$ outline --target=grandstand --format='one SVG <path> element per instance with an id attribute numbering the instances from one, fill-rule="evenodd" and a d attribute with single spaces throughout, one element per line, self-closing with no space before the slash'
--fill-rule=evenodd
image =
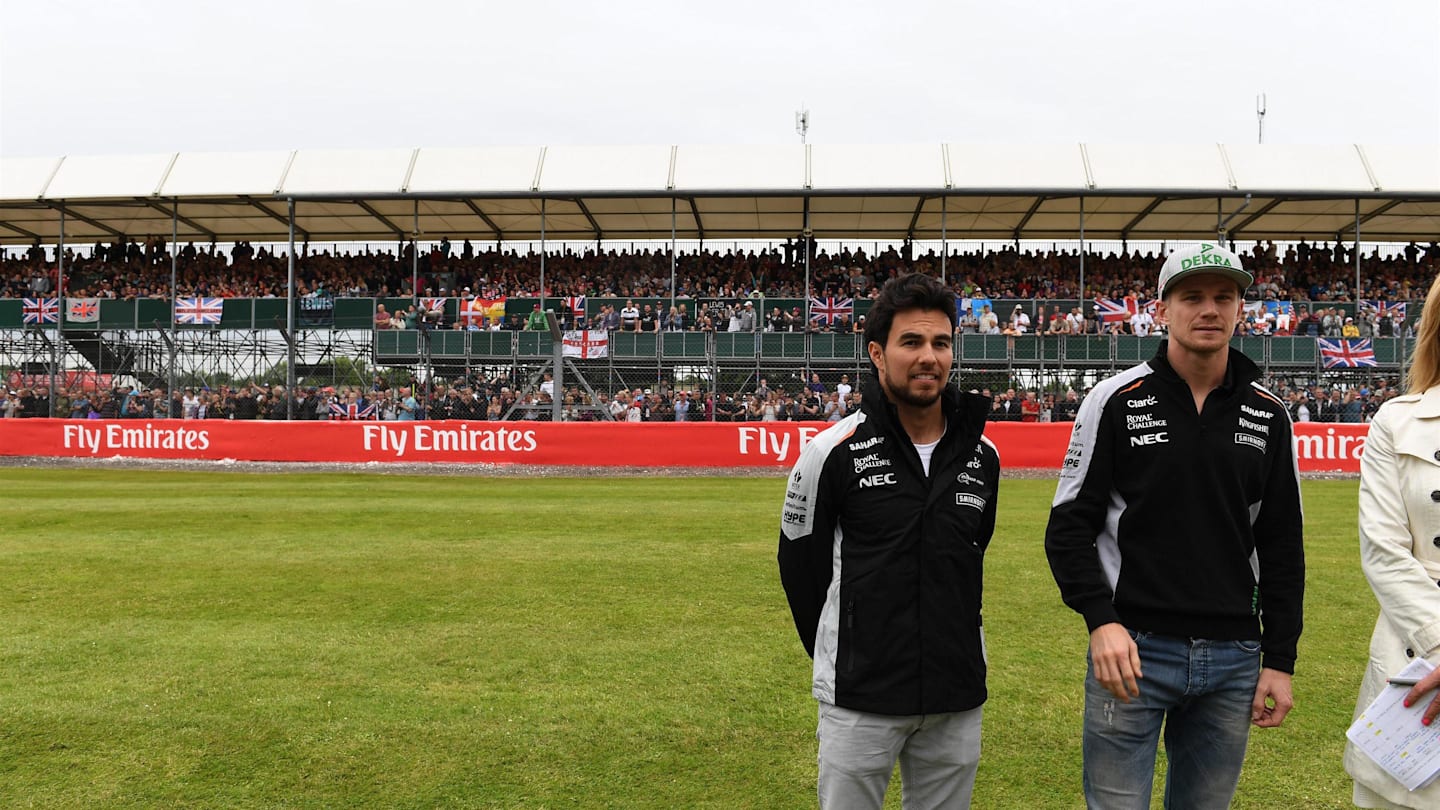
<path id="1" fill-rule="evenodd" d="M 0 245 L 7 246 L 0 303 L 0 363 L 34 381 L 83 370 L 163 387 L 262 378 L 288 386 L 365 384 L 371 371 L 401 370 L 424 382 L 480 374 L 528 387 L 554 354 L 552 336 L 514 321 L 538 305 L 576 326 L 632 299 L 661 313 L 688 303 L 692 322 L 678 331 L 611 332 L 604 359 L 574 361 L 602 390 L 660 386 L 710 391 L 750 390 L 757 380 L 857 374 L 866 365 L 860 339 L 843 321 L 812 323 L 816 310 L 850 298 L 852 320 L 865 312 L 865 294 L 891 273 L 914 269 L 940 276 L 962 296 L 988 300 L 997 312 L 1095 306 L 1097 301 L 1144 300 L 1160 254 L 1174 242 L 1220 238 L 1247 255 L 1273 302 L 1365 319 L 1364 301 L 1417 316 L 1419 294 L 1440 262 L 1440 158 L 1431 148 L 1386 146 L 1126 145 L 1019 146 L 932 144 L 900 146 L 774 146 L 522 147 L 0 159 Z M 957 339 L 958 369 L 1001 387 L 1014 379 L 1073 386 L 1149 356 L 1157 338 L 1123 334 L 1011 336 L 975 333 Z M 1326 360 L 1314 336 L 1237 336 L 1237 345 L 1273 373 L 1321 376 Z M 762 312 L 798 313 L 800 328 L 746 333 L 702 321 L 748 299 Z M 503 298 L 511 320 L 499 331 L 444 328 L 463 321 L 463 288 L 488 301 Z M 53 296 L 63 291 L 97 305 L 78 320 L 57 312 L 58 327 L 32 323 L 23 299 Z M 1369 335 L 1375 369 L 1397 370 L 1407 351 L 1403 328 Z M 426 299 L 439 321 L 377 329 L 377 311 L 407 312 Z M 174 301 L 220 299 L 213 312 L 184 324 Z"/>

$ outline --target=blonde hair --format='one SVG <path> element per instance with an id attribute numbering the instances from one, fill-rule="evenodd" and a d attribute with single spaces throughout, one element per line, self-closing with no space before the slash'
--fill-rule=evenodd
<path id="1" fill-rule="evenodd" d="M 1440 277 L 1436 277 L 1427 293 L 1406 378 L 1408 393 L 1420 393 L 1440 383 Z"/>

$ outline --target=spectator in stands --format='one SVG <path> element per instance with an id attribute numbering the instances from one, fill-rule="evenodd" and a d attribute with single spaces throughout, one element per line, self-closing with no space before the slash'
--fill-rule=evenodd
<path id="1" fill-rule="evenodd" d="M 787 331 L 787 319 L 785 314 L 778 306 L 773 308 L 765 323 L 765 331 L 770 332 L 782 332 Z"/>
<path id="2" fill-rule="evenodd" d="M 739 310 L 737 317 L 737 328 L 731 331 L 748 332 L 752 332 L 756 331 L 757 323 L 753 302 L 749 300 L 745 300 Z"/>
<path id="3" fill-rule="evenodd" d="M 1155 323 L 1153 317 L 1147 309 L 1143 307 L 1138 307 L 1136 312 L 1130 316 L 1129 322 L 1130 334 L 1140 337 L 1148 337 L 1153 329 Z"/>
<path id="4" fill-rule="evenodd" d="M 1065 313 L 1064 313 L 1057 307 L 1052 313 L 1045 334 L 1057 336 L 1062 335 L 1067 335 L 1071 333 L 1071 324 Z"/>
<path id="5" fill-rule="evenodd" d="M 1073 389 L 1067 389 L 1064 398 L 1056 402 L 1052 411 L 1052 421 L 1061 422 L 1073 422 L 1078 411 L 1079 403 L 1078 393 Z"/>
<path id="6" fill-rule="evenodd" d="M 641 314 L 639 308 L 635 306 L 634 301 L 628 300 L 618 314 L 619 318 L 619 328 L 623 331 L 639 331 L 640 319 Z"/>
<path id="7" fill-rule="evenodd" d="M 1026 390 L 1023 395 L 1020 405 L 1020 421 L 1030 423 L 1039 422 L 1041 407 L 1035 390 Z"/>
<path id="8" fill-rule="evenodd" d="M 1362 421 L 1362 412 L 1363 404 L 1357 390 L 1351 387 L 1344 394 L 1341 407 L 1341 421 L 1348 423 L 1358 423 Z"/>
<path id="9" fill-rule="evenodd" d="M 1014 308 L 1003 334 L 1014 336 L 1024 335 L 1029 331 L 1031 322 L 1029 317 L 1024 311 L 1022 305 L 1017 304 Z"/>

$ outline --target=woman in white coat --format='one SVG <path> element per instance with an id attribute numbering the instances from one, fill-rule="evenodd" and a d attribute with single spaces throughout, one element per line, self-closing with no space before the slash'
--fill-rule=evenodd
<path id="1" fill-rule="evenodd" d="M 1356 715 L 1385 688 L 1385 680 L 1419 656 L 1440 667 L 1440 282 L 1438 278 L 1428 292 L 1407 377 L 1407 393 L 1383 404 L 1372 421 L 1362 458 L 1359 497 L 1359 531 L 1362 567 L 1381 607 L 1371 642 L 1369 660 L 1357 702 Z M 1411 793 L 1350 743 L 1343 761 L 1354 782 L 1354 803 L 1360 808 L 1440 808 L 1440 780 Z M 1440 711 L 1440 693 L 1426 694 L 1440 685 L 1439 668 L 1413 688 L 1405 700 L 1433 699 L 1424 716 L 1432 720 Z"/>

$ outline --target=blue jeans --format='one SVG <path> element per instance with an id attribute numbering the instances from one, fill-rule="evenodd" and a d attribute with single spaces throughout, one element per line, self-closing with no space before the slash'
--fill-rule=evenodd
<path id="1" fill-rule="evenodd" d="M 1125 704 L 1097 682 L 1092 663 L 1086 677 L 1083 749 L 1085 797 L 1089 808 L 1145 810 L 1150 804 L 1157 746 L 1163 724 L 1168 767 L 1163 803 L 1166 810 L 1204 810 L 1228 807 L 1235 791 L 1247 746 L 1252 704 L 1260 670 L 1260 642 L 1188 639 L 1131 631 L 1140 653 L 1142 677 L 1138 682 L 1140 696 Z"/>

